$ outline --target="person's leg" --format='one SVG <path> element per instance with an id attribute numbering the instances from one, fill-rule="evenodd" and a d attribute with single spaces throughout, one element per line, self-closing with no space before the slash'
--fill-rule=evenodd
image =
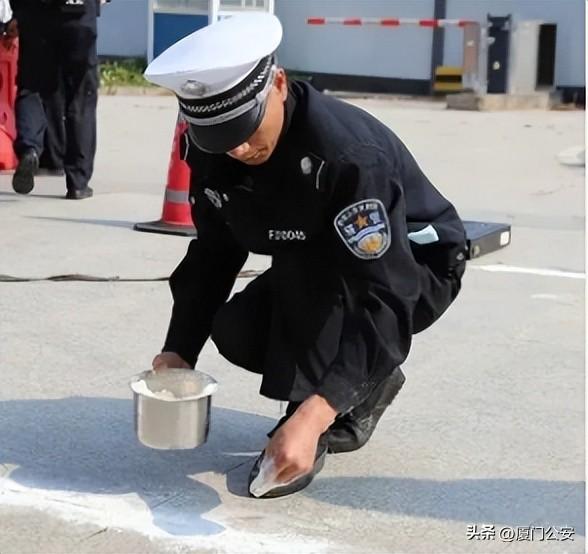
<path id="1" fill-rule="evenodd" d="M 340 416 L 330 428 L 328 438 L 329 452 L 336 453 L 353 451 L 362 447 L 369 440 L 385 410 L 389 406 L 399 393 L 405 381 L 405 377 L 399 366 L 375 387 L 368 399 L 348 413 Z M 427 266 L 421 264 L 421 285 L 422 293 L 414 312 L 413 321 L 413 334 L 419 333 L 434 323 L 446 310 L 456 297 L 460 289 L 462 276 L 465 269 L 465 263 L 461 263 L 454 267 L 437 275 Z"/>
<path id="2" fill-rule="evenodd" d="M 14 144 L 14 148 L 18 159 L 18 164 L 12 178 L 12 186 L 14 191 L 20 194 L 28 194 L 34 189 L 34 178 L 39 166 L 39 156 L 43 148 L 43 139 L 45 131 L 44 112 L 40 94 L 29 90 L 19 89 L 17 96 L 15 106 L 16 117 L 17 137 Z"/>
<path id="3" fill-rule="evenodd" d="M 15 108 L 17 135 L 14 144 L 15 153 L 20 160 L 24 153 L 33 149 L 39 158 L 43 150 L 43 145 L 46 126 L 45 116 L 42 99 L 40 93 L 27 89 L 19 88 L 15 104 Z"/>
<path id="4" fill-rule="evenodd" d="M 68 197 L 76 199 L 91 196 L 91 189 L 88 185 L 93 173 L 96 144 L 96 114 L 98 79 L 97 69 L 94 65 L 79 73 L 70 72 L 66 81 L 66 85 L 68 102 L 66 112 L 66 129 L 67 143 L 64 164 Z"/>
<path id="5" fill-rule="evenodd" d="M 62 62 L 61 66 L 65 96 L 65 113 L 66 147 L 64 162 L 64 169 L 66 174 L 67 198 L 76 199 L 86 198 L 92 195 L 92 190 L 88 185 L 93 173 L 94 161 L 96 149 L 96 112 L 98 89 L 98 70 L 97 66 L 95 14 L 94 21 L 87 22 L 85 17 L 79 20 L 75 18 L 66 21 L 62 26 L 61 58 Z"/>
<path id="6" fill-rule="evenodd" d="M 269 287 L 270 269 L 256 278 L 241 292 L 235 294 L 217 313 L 213 322 L 211 337 L 221 355 L 233 364 L 256 373 L 263 374 L 268 344 L 269 329 L 271 317 L 271 299 Z"/>
<path id="7" fill-rule="evenodd" d="M 50 94 L 43 98 L 43 104 L 47 125 L 44 140 L 44 147 L 42 155 L 40 157 L 40 168 L 54 174 L 61 175 L 63 172 L 66 142 L 65 119 L 65 99 L 63 87 L 63 80 L 60 75 L 59 82 L 59 86 Z"/>
<path id="8" fill-rule="evenodd" d="M 57 81 L 55 76 L 56 64 L 55 54 L 52 43 L 49 39 L 51 22 L 44 16 L 45 10 L 40 11 L 23 14 L 19 19 L 19 53 L 17 82 L 18 92 L 15 106 L 17 135 L 14 146 L 19 162 L 12 181 L 13 188 L 17 193 L 26 194 L 34 188 L 34 177 L 39 164 L 39 158 L 43 151 L 44 136 L 47 125 L 41 97 L 55 86 Z"/>
<path id="9" fill-rule="evenodd" d="M 262 393 L 272 398 L 283 399 L 292 378 L 281 372 L 281 368 L 290 367 L 290 359 L 279 346 L 283 341 L 277 335 L 280 329 L 276 327 L 276 307 L 273 301 L 272 270 L 270 269 L 250 283 L 243 291 L 234 295 L 219 311 L 214 319 L 211 337 L 221 354 L 232 363 L 245 369 L 263 375 Z M 313 471 L 284 486 L 276 486 L 261 496 L 265 498 L 283 496 L 295 493 L 309 485 L 316 475 L 322 469 L 327 451 L 326 436 L 322 436 L 318 444 Z M 249 488 L 258 475 L 265 455 L 263 451 L 254 464 L 249 476 L 248 483 Z M 287 414 L 277 425 L 276 430 L 295 410 L 300 403 L 289 402 Z"/>

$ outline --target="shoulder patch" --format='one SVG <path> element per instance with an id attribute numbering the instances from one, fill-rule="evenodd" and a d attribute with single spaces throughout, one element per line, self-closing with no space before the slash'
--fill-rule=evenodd
<path id="1" fill-rule="evenodd" d="M 356 257 L 367 260 L 380 258 L 387 250 L 390 245 L 390 225 L 387 213 L 383 204 L 379 199 L 366 199 L 355 203 L 342 210 L 334 219 L 334 225 L 338 234 L 345 244 Z"/>

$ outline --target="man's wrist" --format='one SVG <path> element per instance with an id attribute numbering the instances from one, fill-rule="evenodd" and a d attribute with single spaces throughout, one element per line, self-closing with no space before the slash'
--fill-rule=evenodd
<path id="1" fill-rule="evenodd" d="M 337 415 L 337 411 L 332 407 L 324 397 L 315 394 L 304 401 L 295 412 L 296 416 L 308 420 L 308 423 L 314 427 L 319 434 L 324 433 L 334 421 Z"/>

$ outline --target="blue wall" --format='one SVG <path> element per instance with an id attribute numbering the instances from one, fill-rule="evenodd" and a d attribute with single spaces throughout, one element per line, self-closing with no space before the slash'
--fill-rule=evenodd
<path id="1" fill-rule="evenodd" d="M 116 0 L 102 6 L 102 14 L 98 21 L 98 36 L 97 47 L 99 55 L 111 56 L 146 57 L 147 53 L 148 31 L 148 0 Z"/>
<path id="2" fill-rule="evenodd" d="M 174 43 L 195 31 L 208 25 L 208 15 L 188 15 L 174 14 L 156 13 L 154 16 L 154 56 L 158 55 Z"/>
<path id="3" fill-rule="evenodd" d="M 430 30 L 411 27 L 388 29 L 373 27 L 356 28 L 337 26 L 318 27 L 306 25 L 306 16 L 432 17 L 434 0 L 276 0 L 276 13 L 284 25 L 284 40 L 278 52 L 280 63 L 291 69 L 303 71 L 417 79 L 429 79 L 432 35 Z M 560 86 L 585 86 L 584 0 L 447 0 L 447 18 L 468 18 L 484 21 L 488 12 L 497 15 L 512 13 L 515 21 L 539 19 L 551 23 L 557 23 L 556 84 Z M 101 55 L 147 56 L 148 0 L 115 0 L 105 6 L 99 22 L 98 50 Z M 154 47 L 156 55 L 181 38 L 207 24 L 207 15 L 155 14 Z M 444 64 L 461 65 L 463 50 L 463 31 L 457 28 L 446 28 Z"/>
<path id="4" fill-rule="evenodd" d="M 434 11 L 434 0 L 276 0 L 275 10 L 284 27 L 284 39 L 278 51 L 279 64 L 293 70 L 323 73 L 416 79 L 429 79 L 430 73 L 432 38 L 432 30 L 410 27 L 386 28 L 377 26 L 365 27 L 345 27 L 340 25 L 320 26 L 308 26 L 305 19 L 310 16 L 432 18 Z"/>

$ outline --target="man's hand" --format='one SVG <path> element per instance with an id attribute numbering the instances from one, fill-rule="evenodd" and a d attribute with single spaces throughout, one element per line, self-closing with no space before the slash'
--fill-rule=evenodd
<path id="1" fill-rule="evenodd" d="M 318 440 L 321 434 L 325 432 L 333 421 L 337 413 L 327 402 L 324 398 L 314 395 L 306 400 L 286 422 L 276 432 L 266 446 L 265 455 L 273 460 L 275 467 L 276 482 L 286 483 L 311 472 L 314 466 Z"/>
<path id="2" fill-rule="evenodd" d="M 187 369 L 191 369 L 191 366 L 176 353 L 174 352 L 163 352 L 157 355 L 156 355 L 152 362 L 152 367 L 154 371 L 175 368 Z"/>

